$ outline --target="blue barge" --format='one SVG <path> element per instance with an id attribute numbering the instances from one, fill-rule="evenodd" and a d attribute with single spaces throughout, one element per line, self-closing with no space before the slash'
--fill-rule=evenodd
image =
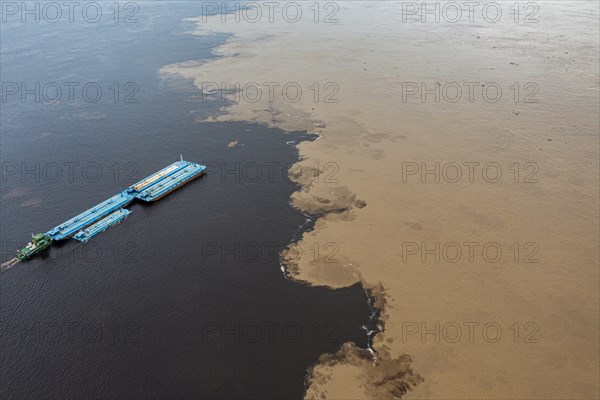
<path id="1" fill-rule="evenodd" d="M 127 205 L 132 201 L 134 197 L 122 192 L 89 209 L 67 221 L 53 228 L 44 234 L 49 236 L 54 240 L 60 240 L 71 237 L 77 232 L 86 227 L 94 223 L 105 216 L 118 209 Z"/>
<path id="2" fill-rule="evenodd" d="M 74 235 L 73 238 L 81 242 L 87 242 L 91 238 L 97 234 L 102 232 L 111 226 L 118 223 L 123 219 L 127 217 L 132 212 L 126 209 L 119 209 L 105 217 L 99 221 Z"/>
<path id="3" fill-rule="evenodd" d="M 52 241 L 66 239 L 71 237 L 82 242 L 86 242 L 95 235 L 118 223 L 129 215 L 131 211 L 123 208 L 136 199 L 148 202 L 156 201 L 194 179 L 199 177 L 206 171 L 206 166 L 192 162 L 185 161 L 182 159 L 145 178 L 112 197 L 104 201 L 42 234 L 35 235 L 42 237 L 33 243 L 28 244 L 27 251 L 19 250 L 18 254 L 24 259 L 29 258 L 46 248 Z"/>

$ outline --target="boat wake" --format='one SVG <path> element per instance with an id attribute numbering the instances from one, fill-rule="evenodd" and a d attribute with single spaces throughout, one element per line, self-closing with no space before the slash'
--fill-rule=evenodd
<path id="1" fill-rule="evenodd" d="M 18 263 L 20 261 L 16 258 L 14 258 L 5 262 L 0 265 L 0 273 L 4 272 L 8 270 Z"/>

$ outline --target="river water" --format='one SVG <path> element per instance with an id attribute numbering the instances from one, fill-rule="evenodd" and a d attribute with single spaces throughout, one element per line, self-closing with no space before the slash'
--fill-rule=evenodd
<path id="1" fill-rule="evenodd" d="M 192 2 L 140 2 L 135 9 L 121 9 L 117 24 L 106 3 L 100 21 L 24 22 L 15 17 L 2 24 L 2 147 L 1 223 L 2 261 L 13 258 L 15 249 L 26 243 L 31 233 L 43 232 L 179 158 L 208 164 L 208 174 L 150 206 L 133 203 L 129 219 L 99 235 L 83 246 L 72 240 L 56 244 L 43 255 L 0 274 L 0 398 L 302 398 L 306 371 L 322 353 L 335 352 L 343 342 L 353 341 L 363 348 L 367 346 L 366 330 L 374 325 L 365 292 L 358 286 L 340 290 L 310 287 L 287 280 L 281 269 L 278 253 L 303 230 L 310 227 L 307 217 L 291 207 L 288 198 L 297 187 L 287 179 L 287 168 L 299 157 L 293 144 L 312 137 L 244 123 L 198 123 L 199 119 L 218 113 L 219 102 L 206 102 L 190 82 L 161 78 L 159 68 L 177 62 L 211 58 L 211 50 L 226 38 L 219 36 L 198 38 L 184 33 L 192 27 L 183 19 L 200 15 L 200 5 Z M 314 243 L 312 248 L 301 249 L 303 257 L 321 257 L 326 243 Z M 127 14 L 138 22 L 122 23 Z"/>

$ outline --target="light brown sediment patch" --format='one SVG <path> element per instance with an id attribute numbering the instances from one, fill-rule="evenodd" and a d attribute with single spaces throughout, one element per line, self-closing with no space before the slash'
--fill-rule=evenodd
<path id="1" fill-rule="evenodd" d="M 20 203 L 19 206 L 24 207 L 35 207 L 33 208 L 39 207 L 42 203 L 43 202 L 41 198 L 31 198 Z"/>
<path id="2" fill-rule="evenodd" d="M 345 343 L 335 355 L 328 354 L 321 356 L 317 364 L 309 371 L 308 388 L 305 398 L 310 400 L 331 399 L 360 399 L 371 398 L 382 399 L 399 398 L 425 380 L 411 368 L 411 357 L 405 354 L 393 359 L 387 354 L 382 352 L 381 357 L 374 361 L 370 351 L 359 348 L 352 343 Z M 344 381 L 346 385 L 327 385 L 332 381 Z"/>
<path id="3" fill-rule="evenodd" d="M 393 358 L 389 353 L 389 346 L 382 344 L 376 356 L 369 350 L 361 349 L 353 343 L 346 343 L 334 354 L 325 354 L 321 356 L 316 364 L 310 368 L 307 378 L 307 386 L 306 399 L 363 399 L 367 398 L 382 399 L 400 398 L 425 380 L 422 376 L 411 368 L 412 359 L 410 355 L 403 354 Z M 377 309 L 384 311 L 386 307 L 385 289 L 380 285 L 371 285 L 368 293 Z M 383 313 L 380 323 L 382 330 L 387 316 Z M 327 385 L 331 382 L 344 382 L 344 385 Z M 386 343 L 390 344 L 394 341 L 390 338 Z"/>
<path id="4" fill-rule="evenodd" d="M 106 114 L 105 113 L 97 112 L 89 112 L 85 111 L 85 112 L 74 113 L 72 118 L 85 120 L 88 121 L 98 120 L 106 118 Z"/>
<path id="5" fill-rule="evenodd" d="M 296 104 L 264 96 L 257 102 L 232 102 L 216 120 L 249 120 L 288 130 L 305 130 L 320 133 L 320 140 L 298 144 L 302 159 L 291 175 L 305 186 L 291 198 L 295 206 L 321 216 L 312 232 L 306 232 L 297 246 L 303 248 L 315 243 L 337 243 L 338 251 L 331 262 L 286 252 L 291 277 L 311 284 L 344 287 L 360 281 L 367 288 L 385 287 L 384 330 L 374 338 L 375 362 L 348 343 L 334 357 L 325 357 L 311 370 L 307 398 L 420 398 L 443 399 L 488 398 L 518 399 L 599 398 L 599 288 L 598 47 L 598 4 L 594 2 L 540 2 L 539 24 L 515 24 L 508 18 L 499 23 L 401 23 L 400 2 L 340 2 L 339 24 L 315 24 L 310 17 L 297 22 L 221 23 L 218 17 L 199 24 L 197 33 L 230 32 L 234 36 L 215 52 L 222 57 L 204 63 L 167 66 L 162 72 L 192 79 L 199 88 L 203 82 L 241 82 L 297 82 L 307 93 Z M 480 82 L 482 88 L 496 81 L 505 93 L 498 103 L 483 101 L 480 91 L 475 101 L 402 101 L 402 82 L 425 82 L 429 88 L 436 82 Z M 431 254 L 406 256 L 401 243 L 426 244 L 429 249 L 440 243 L 500 243 L 505 255 L 494 263 L 479 256 L 471 262 L 466 252 L 457 262 L 438 261 Z M 478 162 L 480 168 L 472 181 L 465 166 L 460 182 L 417 175 L 402 176 L 402 166 L 424 163 L 429 167 Z M 333 81 L 338 86 L 337 103 L 315 102 L 308 87 Z M 516 82 L 538 84 L 537 103 L 514 102 L 511 87 Z M 463 326 L 462 338 L 455 343 L 430 332 L 421 337 L 421 327 L 432 330 L 437 322 L 446 328 L 453 323 Z M 471 341 L 465 323 L 500 325 L 503 334 L 495 343 L 483 337 L 480 329 Z M 484 179 L 480 166 L 496 162 L 504 173 L 496 184 Z M 324 180 L 328 162 L 337 165 L 336 173 Z M 537 246 L 536 263 L 524 263 L 531 250 Z M 524 166 L 537 166 L 536 183 L 526 180 L 532 170 Z M 408 336 L 406 328 L 418 326 L 420 333 Z M 535 342 L 526 342 L 533 322 Z M 318 176 L 301 173 L 318 170 Z"/>
<path id="6" fill-rule="evenodd" d="M 5 199 L 12 199 L 16 198 L 21 197 L 27 194 L 29 190 L 27 188 L 23 187 L 18 187 L 11 190 L 7 193 L 4 196 Z"/>

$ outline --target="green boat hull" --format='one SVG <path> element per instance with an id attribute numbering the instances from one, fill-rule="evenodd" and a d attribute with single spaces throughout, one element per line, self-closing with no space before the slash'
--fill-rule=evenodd
<path id="1" fill-rule="evenodd" d="M 23 261 L 27 260 L 35 255 L 39 253 L 48 247 L 52 244 L 52 237 L 42 234 L 37 234 L 33 236 L 33 237 L 31 242 L 25 247 L 17 252 L 16 257 L 18 260 Z"/>

